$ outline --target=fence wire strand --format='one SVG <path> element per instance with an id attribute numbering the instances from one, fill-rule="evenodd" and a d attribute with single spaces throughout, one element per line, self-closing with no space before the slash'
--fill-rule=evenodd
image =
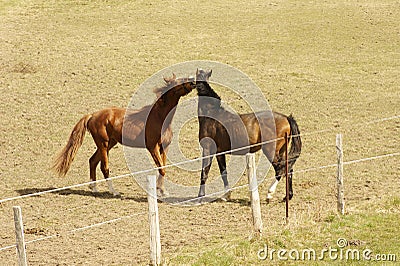
<path id="1" fill-rule="evenodd" d="M 77 232 L 104 225 L 113 223 L 122 220 L 134 217 L 134 216 L 143 215 L 148 212 L 141 212 L 137 213 L 131 215 L 119 217 L 117 218 L 105 221 L 82 227 L 70 230 L 65 233 L 55 234 L 38 238 L 24 242 L 27 244 L 49 239 Z M 172 205 L 180 205 L 186 203 L 202 200 L 203 198 L 210 197 L 230 192 L 244 188 L 249 186 L 249 184 L 245 184 L 231 188 L 227 190 L 220 191 L 200 197 L 196 197 L 188 200 L 186 200 L 171 204 Z M 399 156 L 400 152 L 395 153 L 379 155 L 371 157 L 348 161 L 343 163 L 345 165 L 349 165 L 357 163 L 369 161 L 379 159 L 390 157 Z M 337 164 L 331 164 L 323 166 L 314 167 L 293 171 L 293 173 L 302 173 L 306 172 L 319 170 L 328 168 L 337 167 Z M 11 245 L 0 248 L 0 252 L 1 251 L 17 247 L 15 245 Z M 279 177 L 278 175 L 274 178 Z"/>
<path id="2" fill-rule="evenodd" d="M 231 150 L 210 155 L 184 161 L 172 164 L 165 165 L 165 166 L 142 170 L 130 173 L 99 180 L 82 183 L 48 190 L 34 193 L 17 196 L 3 199 L 0 200 L 0 204 L 9 201 L 30 197 L 42 195 L 44 194 L 58 192 L 64 190 L 81 187 L 104 182 L 111 180 L 119 179 L 131 176 L 149 173 L 155 171 L 166 168 L 168 168 L 186 164 L 220 155 L 228 154 L 255 147 L 263 145 L 274 142 L 285 138 L 282 137 L 270 140 L 259 143 L 237 148 Z M 377 119 L 362 123 L 352 125 L 352 127 L 362 125 L 378 123 L 400 118 L 400 115 L 396 115 L 394 116 Z M 293 135 L 290 137 L 304 136 L 327 132 L 338 130 L 336 127 L 332 127 L 332 128 L 310 132 Z M 329 165 L 325 167 L 333 167 L 333 165 Z M 399 153 L 394 153 L 393 157 Z M 360 160 L 365 160 L 369 158 L 367 158 Z M 347 162 L 348 165 L 351 162 Z"/>
<path id="3" fill-rule="evenodd" d="M 111 176 L 108 180 L 112 180 L 152 172 L 164 168 L 172 167 L 197 161 L 219 155 L 227 154 L 262 145 L 283 139 L 284 138 L 275 138 L 277 139 L 269 140 L 264 142 L 246 146 L 224 152 L 180 162 L 168 165 L 162 167 L 158 167 L 112 177 Z M 82 231 L 107 224 L 110 224 L 125 219 L 131 218 L 135 216 L 146 214 L 148 212 L 142 212 L 120 217 L 70 230 L 64 233 L 55 234 L 34 239 L 26 242 L 26 244 L 30 244 L 36 242 Z M 107 180 L 103 178 L 103 180 L 92 181 L 59 188 L 33 193 L 4 199 L 0 200 L 0 204 L 9 201 L 46 194 L 79 187 L 96 183 L 106 182 Z M 234 191 L 248 186 L 248 184 L 237 186 L 226 190 L 213 193 L 202 197 L 199 197 L 171 204 L 176 205 L 200 200 L 206 197 L 210 197 Z M 343 164 L 347 165 L 379 159 L 397 156 L 399 156 L 400 152 L 393 153 L 373 156 L 371 157 L 358 159 L 344 162 Z M 325 166 L 314 167 L 293 171 L 293 173 L 301 173 L 335 167 L 338 165 L 336 164 L 323 165 Z M 303 136 L 326 132 L 337 130 L 337 128 L 327 129 L 290 136 L 292 137 Z M 362 124 L 371 124 L 396 119 L 400 117 L 400 115 L 390 117 L 373 120 Z M 0 251 L 15 248 L 16 244 L 12 245 L 6 246 L 0 248 Z M 280 176 L 275 176 L 276 178 Z"/>
<path id="4" fill-rule="evenodd" d="M 25 245 L 41 241 L 58 237 L 64 236 L 78 232 L 101 226 L 106 224 L 110 224 L 116 222 L 126 219 L 133 218 L 131 217 L 147 214 L 147 212 L 141 212 L 139 213 L 135 213 L 131 215 L 124 216 L 109 220 L 89 225 L 73 229 L 63 233 L 59 233 L 47 236 L 36 238 L 32 240 L 28 241 L 25 241 Z M 16 248 L 16 244 L 12 245 L 11 245 L 0 248 L 0 251 L 7 250 L 7 249 Z"/>

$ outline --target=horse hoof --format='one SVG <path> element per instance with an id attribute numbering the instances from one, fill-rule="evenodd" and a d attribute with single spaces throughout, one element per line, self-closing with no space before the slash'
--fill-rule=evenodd
<path id="1" fill-rule="evenodd" d="M 268 203 L 270 203 L 273 197 L 271 196 L 273 195 L 267 194 L 266 201 Z"/>
<path id="2" fill-rule="evenodd" d="M 169 196 L 169 194 L 166 190 L 158 189 L 157 190 L 157 197 L 162 198 L 160 197 L 165 197 Z"/>
<path id="3" fill-rule="evenodd" d="M 231 191 L 227 191 L 221 198 L 221 200 L 226 202 L 227 201 L 231 200 Z"/>
<path id="4" fill-rule="evenodd" d="M 205 199 L 205 195 L 200 195 L 200 193 L 197 197 L 196 203 L 199 204 L 201 204 L 203 200 L 204 197 Z"/>
<path id="5" fill-rule="evenodd" d="M 92 193 L 97 193 L 100 191 L 98 191 L 96 186 L 90 185 L 89 184 L 89 189 L 90 189 Z"/>
<path id="6" fill-rule="evenodd" d="M 289 195 L 289 200 L 291 200 L 293 196 L 294 195 Z M 285 196 L 282 201 L 282 202 L 286 202 L 286 196 Z"/>

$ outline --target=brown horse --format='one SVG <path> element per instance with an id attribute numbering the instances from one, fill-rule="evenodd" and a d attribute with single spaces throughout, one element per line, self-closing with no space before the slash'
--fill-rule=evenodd
<path id="1" fill-rule="evenodd" d="M 146 106 L 138 110 L 127 110 L 123 108 L 110 108 L 98 111 L 92 114 L 86 115 L 76 124 L 71 133 L 67 144 L 56 158 L 53 167 L 61 177 L 65 176 L 69 169 L 78 149 L 82 144 L 87 129 L 90 132 L 97 147 L 96 151 L 89 160 L 91 181 L 96 181 L 96 166 L 101 162 L 100 168 L 108 184 L 110 192 L 116 196 L 120 194 L 114 190 L 111 180 L 107 180 L 109 177 L 109 167 L 108 154 L 110 149 L 118 143 L 132 147 L 145 148 L 149 151 L 157 167 L 165 166 L 167 148 L 170 143 L 172 138 L 171 121 L 180 98 L 192 91 L 195 87 L 194 78 L 184 78 L 176 79 L 175 73 L 172 78 L 164 78 L 166 85 L 154 91 L 158 97 L 154 104 Z M 159 169 L 159 176 L 157 180 L 157 190 L 163 196 L 165 192 L 164 182 L 165 169 Z M 96 182 L 89 185 L 93 192 L 97 192 Z"/>
<path id="2" fill-rule="evenodd" d="M 198 107 L 199 133 L 199 140 L 203 150 L 203 156 L 202 167 L 199 197 L 205 196 L 205 185 L 211 165 L 213 154 L 229 151 L 233 149 L 239 149 L 231 154 L 238 155 L 243 155 L 249 152 L 253 153 L 261 149 L 273 166 L 276 174 L 276 179 L 271 185 L 268 192 L 267 201 L 271 198 L 281 177 L 285 172 L 285 155 L 286 151 L 285 134 L 289 135 L 291 146 L 288 154 L 289 168 L 289 199 L 293 197 L 292 180 L 293 166 L 300 154 L 302 145 L 299 130 L 296 122 L 291 115 L 288 117 L 282 114 L 271 111 L 265 111 L 238 115 L 225 110 L 221 105 L 221 99 L 208 83 L 212 71 L 197 70 L 196 77 L 196 88 L 199 96 Z M 220 172 L 227 193 L 223 196 L 226 200 L 230 196 L 227 175 L 225 154 L 216 155 Z M 253 145 L 247 149 L 240 149 L 249 145 Z M 259 143 L 264 143 L 261 145 L 255 145 Z"/>

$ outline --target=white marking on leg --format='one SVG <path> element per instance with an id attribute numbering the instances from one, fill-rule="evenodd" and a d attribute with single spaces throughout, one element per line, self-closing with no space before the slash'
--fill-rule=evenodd
<path id="1" fill-rule="evenodd" d="M 107 180 L 108 188 L 109 186 L 109 191 L 115 196 L 119 196 L 120 194 L 120 193 L 116 191 L 113 187 L 112 180 Z"/>
<path id="2" fill-rule="evenodd" d="M 277 186 L 279 182 L 277 179 L 274 179 L 274 180 L 271 184 L 268 190 L 267 199 L 272 199 L 272 195 L 275 193 Z"/>
<path id="3" fill-rule="evenodd" d="M 158 185 L 157 190 L 159 195 L 157 196 L 161 197 L 165 197 L 169 196 L 169 195 L 168 191 L 166 191 L 164 183 L 164 179 L 165 177 L 160 174 L 158 176 L 157 183 L 157 187 Z"/>
<path id="4" fill-rule="evenodd" d="M 89 188 L 91 189 L 93 193 L 98 193 L 97 186 L 96 188 L 96 183 L 92 183 L 94 184 L 89 184 Z"/>

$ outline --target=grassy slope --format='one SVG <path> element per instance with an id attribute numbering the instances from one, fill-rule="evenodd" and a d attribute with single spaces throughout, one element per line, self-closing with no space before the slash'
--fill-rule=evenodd
<path id="1" fill-rule="evenodd" d="M 367 213 L 359 214 L 352 214 L 342 217 L 332 214 L 322 221 L 317 225 L 303 225 L 294 229 L 278 229 L 280 233 L 270 237 L 272 229 L 267 226 L 265 233 L 266 237 L 252 241 L 230 234 L 196 247 L 184 248 L 180 254 L 166 260 L 171 265 L 183 264 L 184 265 L 250 265 L 270 263 L 270 262 L 282 264 L 297 264 L 293 258 L 287 261 L 279 260 L 276 252 L 270 257 L 263 260 L 259 259 L 257 253 L 267 245 L 270 253 L 272 248 L 277 251 L 281 249 L 287 250 L 296 249 L 301 254 L 302 250 L 308 249 L 312 249 L 316 251 L 316 262 L 320 265 L 330 265 L 334 264 L 341 265 L 345 262 L 351 265 L 365 265 L 365 261 L 356 259 L 340 260 L 331 259 L 327 252 L 323 260 L 319 259 L 323 249 L 338 248 L 336 241 L 340 238 L 344 238 L 351 244 L 343 249 L 345 251 L 349 249 L 355 250 L 359 250 L 361 255 L 364 250 L 368 249 L 372 251 L 372 259 L 377 254 L 394 254 L 397 262 L 399 259 L 400 242 L 393 238 L 398 234 L 398 223 L 400 216 L 400 209 L 398 204 L 396 208 L 396 213 L 388 214 Z M 288 259 L 288 253 L 284 256 Z M 307 259 L 302 262 L 308 263 Z"/>

